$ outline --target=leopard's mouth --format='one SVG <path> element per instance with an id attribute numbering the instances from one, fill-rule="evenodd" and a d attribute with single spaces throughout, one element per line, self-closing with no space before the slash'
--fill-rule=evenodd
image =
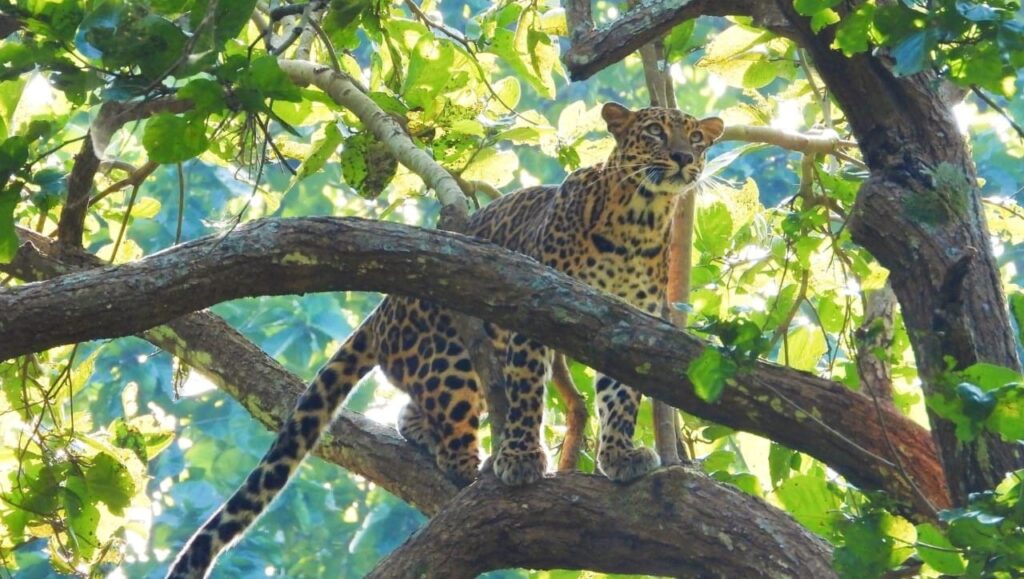
<path id="1" fill-rule="evenodd" d="M 652 185 L 659 190 L 667 190 L 679 188 L 694 182 L 696 172 L 691 170 L 692 166 L 679 167 L 675 166 L 668 167 L 666 166 L 656 165 L 648 168 L 646 172 L 646 180 L 648 184 Z"/>

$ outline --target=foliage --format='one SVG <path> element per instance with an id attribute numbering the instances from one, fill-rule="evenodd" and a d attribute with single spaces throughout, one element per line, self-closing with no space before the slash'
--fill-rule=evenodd
<path id="1" fill-rule="evenodd" d="M 0 43 L 0 263 L 16 250 L 15 225 L 51 234 L 64 204 L 73 155 L 104 102 L 140 108 L 170 98 L 190 101 L 186 111 L 162 110 L 114 131 L 95 185 L 85 224 L 85 248 L 109 260 L 128 261 L 206 234 L 229 232 L 238 222 L 269 216 L 346 215 L 430 225 L 437 214 L 418 177 L 396 163 L 353 115 L 317 91 L 292 85 L 251 17 L 256 1 L 154 0 L 131 2 L 0 0 L 0 8 L 25 26 Z M 241 481 L 271 440 L 242 407 L 166 354 L 136 338 L 52 350 L 0 365 L 0 561 L 9 574 L 159 576 L 188 535 Z M 377 0 L 332 1 L 311 48 L 312 59 L 348 73 L 443 166 L 466 182 L 480 182 L 503 191 L 561 179 L 566 171 L 601 161 L 611 148 L 598 111 L 607 99 L 641 107 L 646 101 L 639 61 L 632 57 L 587 83 L 567 84 L 558 55 L 566 33 L 563 11 L 525 0 L 411 5 Z M 712 403 L 755 359 L 765 359 L 862 388 L 855 361 L 865 294 L 883 287 L 886 272 L 851 240 L 845 224 L 866 174 L 855 158 L 807 157 L 764 145 L 717 145 L 698 202 L 690 304 L 691 328 L 713 342 L 688 372 L 701 397 Z M 799 522 L 836 544 L 836 567 L 849 576 L 875 576 L 915 555 L 936 573 L 976 575 L 1020 566 L 1020 473 L 960 511 L 945 513 L 946 527 L 908 524 L 882 496 L 868 496 L 811 458 L 770 441 L 686 416 L 683 441 L 709 475 L 788 510 Z M 360 576 L 422 523 L 424 517 L 372 484 L 313 459 L 256 528 L 218 564 L 225 576 Z M 810 64 L 792 42 L 736 19 L 680 24 L 666 39 L 681 108 L 699 116 L 719 114 L 729 123 L 849 132 Z M 882 47 L 903 75 L 934 66 L 957 81 L 1010 97 L 1019 83 L 1021 29 L 1012 2 L 863 3 L 850 12 L 834 1 L 796 0 L 795 7 L 848 54 Z M 376 296 L 347 294 L 238 300 L 213 310 L 291 370 L 309 377 L 376 303 Z M 1019 260 L 1024 243 L 1024 214 L 1016 201 L 1024 148 L 990 104 L 971 100 L 956 110 L 973 124 L 973 151 L 987 195 L 986 214 L 1017 319 L 1024 319 Z M 948 388 L 927 403 L 969 438 L 984 429 L 1020 439 L 1020 378 L 980 364 L 948 375 Z M 908 335 L 897 315 L 893 344 L 879 355 L 892 366 L 897 407 L 919 421 L 924 413 Z M 348 406 L 391 421 L 404 400 L 372 378 L 355 390 Z M 565 403 L 549 391 L 545 436 L 554 443 L 565 430 Z M 573 363 L 573 377 L 588 402 L 594 399 L 592 370 Z M 581 469 L 594 469 L 595 423 L 590 420 Z M 121 182 L 149 163 L 162 165 L 135 189 Z M 297 17 L 278 22 L 269 46 L 280 49 Z M 650 405 L 643 404 L 637 438 L 651 446 Z M 1009 115 L 1024 115 L 1024 100 L 1006 101 Z"/>
<path id="2" fill-rule="evenodd" d="M 942 417 L 955 423 L 957 437 L 961 440 L 973 440 L 984 430 L 988 430 L 1009 441 L 1024 439 L 1024 386 L 1019 375 L 1004 368 L 983 363 L 979 363 L 958 372 L 951 372 L 941 384 L 942 388 L 927 398 L 927 405 Z"/>
<path id="3" fill-rule="evenodd" d="M 1008 97 L 1016 93 L 1017 70 L 1024 66 L 1024 22 L 1019 18 L 1020 4 L 1017 0 L 997 0 L 980 2 L 973 0 L 946 0 L 934 1 L 906 0 L 889 3 L 864 2 L 842 16 L 837 12 L 839 0 L 794 0 L 794 6 L 799 13 L 810 17 L 812 27 L 816 32 L 830 25 L 836 25 L 834 46 L 848 55 L 866 51 L 871 46 L 884 47 L 895 61 L 893 71 L 903 77 L 933 67 L 962 86 L 976 85 Z"/>

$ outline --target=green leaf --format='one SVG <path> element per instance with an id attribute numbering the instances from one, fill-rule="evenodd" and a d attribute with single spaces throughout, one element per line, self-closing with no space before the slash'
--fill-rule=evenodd
<path id="1" fill-rule="evenodd" d="M 814 14 L 811 18 L 811 27 L 813 32 L 818 33 L 824 28 L 840 21 L 838 13 L 831 9 L 826 9 Z"/>
<path id="2" fill-rule="evenodd" d="M 18 244 L 19 239 L 15 230 L 14 210 L 20 198 L 18 190 L 14 188 L 10 188 L 0 191 L 0 263 L 9 263 L 14 257 Z"/>
<path id="3" fill-rule="evenodd" d="M 291 190 L 298 182 L 320 171 L 335 152 L 343 140 L 343 136 L 335 123 L 329 123 L 324 126 L 324 133 L 323 137 L 315 141 L 309 154 L 303 161 L 287 186 L 286 192 Z"/>
<path id="4" fill-rule="evenodd" d="M 841 21 L 836 31 L 834 46 L 842 50 L 847 57 L 868 50 L 869 33 L 875 8 L 874 3 L 863 3 Z"/>
<path id="5" fill-rule="evenodd" d="M 917 551 L 919 557 L 928 565 L 937 572 L 948 575 L 962 575 L 966 568 L 963 558 L 959 553 L 953 552 L 957 550 L 939 529 L 930 523 L 923 523 L 916 527 L 918 536 Z"/>
<path id="6" fill-rule="evenodd" d="M 733 377 L 737 371 L 736 362 L 725 356 L 716 348 L 707 346 L 698 358 L 691 362 L 687 370 L 687 374 L 694 387 L 695 393 L 704 401 L 710 403 L 717 401 L 723 392 L 727 380 Z"/>
<path id="7" fill-rule="evenodd" d="M 788 478 L 792 469 L 792 465 L 794 456 L 799 457 L 799 453 L 776 443 L 772 442 L 769 449 L 769 458 L 768 456 L 770 478 L 773 486 L 777 486 Z"/>
<path id="8" fill-rule="evenodd" d="M 98 546 L 97 530 L 100 520 L 99 510 L 95 506 L 95 498 L 91 495 L 88 483 L 81 476 L 73 475 L 68 477 L 66 486 L 61 495 L 68 525 L 68 530 L 72 537 L 73 549 L 83 558 L 90 559 Z"/>
<path id="9" fill-rule="evenodd" d="M 138 65 L 144 76 L 155 79 L 172 71 L 172 67 L 181 62 L 188 39 L 184 32 L 171 22 L 157 15 L 150 15 L 140 20 L 120 41 L 134 46 L 130 52 L 131 58 Z"/>
<path id="10" fill-rule="evenodd" d="M 712 256 L 722 256 L 731 245 L 733 229 L 732 217 L 727 206 L 721 202 L 716 202 L 707 207 L 701 208 L 697 213 L 695 237 L 695 246 L 703 254 L 708 254 Z"/>
<path id="11" fill-rule="evenodd" d="M 256 5 L 256 0 L 242 0 L 220 1 L 216 2 L 216 13 L 209 18 L 206 18 L 210 0 L 195 0 L 190 16 L 190 26 L 195 31 L 205 19 L 208 27 L 203 31 L 204 35 L 212 33 L 218 47 L 228 40 L 237 36 L 251 17 Z M 198 46 L 206 46 L 200 41 Z"/>
<path id="12" fill-rule="evenodd" d="M 136 491 L 135 482 L 126 467 L 115 458 L 106 453 L 100 453 L 92 460 L 92 465 L 86 473 L 85 479 L 90 493 L 97 500 L 106 504 L 112 513 L 116 515 L 123 515 L 123 509 L 129 505 Z"/>
<path id="13" fill-rule="evenodd" d="M 165 164 L 181 162 L 201 154 L 208 146 L 204 123 L 200 119 L 193 117 L 187 118 L 165 113 L 161 113 L 148 120 L 146 124 L 143 136 L 143 145 L 152 161 Z"/>
<path id="14" fill-rule="evenodd" d="M 896 61 L 892 71 L 899 76 L 906 76 L 922 71 L 928 61 L 928 53 L 931 48 L 933 35 L 930 31 L 919 31 L 909 36 L 894 47 L 891 54 Z"/>
<path id="15" fill-rule="evenodd" d="M 368 132 L 362 132 L 347 138 L 344 142 L 344 148 L 341 154 L 341 166 L 343 179 L 363 197 L 371 199 L 376 198 L 391 181 L 397 170 L 397 161 L 389 153 L 386 146 Z"/>
<path id="16" fill-rule="evenodd" d="M 1019 384 L 1011 384 L 997 391 L 997 402 L 987 419 L 985 424 L 988 429 L 1001 435 L 1004 440 L 1011 441 L 1017 441 L 1024 440 L 1024 387 Z"/>
<path id="17" fill-rule="evenodd" d="M 791 367 L 809 372 L 815 370 L 819 361 L 828 348 L 825 338 L 821 330 L 817 326 L 803 325 L 790 332 L 784 342 L 786 355 L 780 359 L 787 360 Z"/>
<path id="18" fill-rule="evenodd" d="M 533 127 L 522 126 L 512 128 L 501 132 L 496 135 L 495 139 L 499 141 L 502 140 L 507 140 L 515 144 L 537 144 L 541 137 L 541 131 Z"/>
<path id="19" fill-rule="evenodd" d="M 712 473 L 718 471 L 727 471 L 732 465 L 736 459 L 736 453 L 726 450 L 716 450 L 711 453 L 702 459 L 701 464 L 706 473 Z"/>
<path id="20" fill-rule="evenodd" d="M 840 0 L 794 0 L 793 5 L 797 12 L 804 16 L 812 16 L 823 10 L 831 8 L 838 4 Z"/>
<path id="21" fill-rule="evenodd" d="M 411 53 L 409 66 L 402 92 L 405 101 L 411 108 L 423 108 L 430 116 L 435 108 L 434 101 L 442 91 L 449 80 L 450 70 L 455 60 L 455 51 L 449 44 L 440 42 L 431 36 L 423 35 Z"/>
<path id="22" fill-rule="evenodd" d="M 882 575 L 886 571 L 902 562 L 912 552 L 907 545 L 913 543 L 916 536 L 916 530 L 905 520 L 883 511 L 877 511 L 843 522 L 840 526 L 842 545 L 835 550 L 833 563 L 842 578 L 859 579 L 873 579 Z"/>
<path id="23" fill-rule="evenodd" d="M 24 87 L 27 82 L 26 77 L 14 80 L 0 82 L 0 139 L 6 139 L 13 131 L 10 125 L 19 102 L 23 93 Z M 20 44 L 8 43 L 0 46 L 0 64 L 5 63 L 4 53 L 13 47 L 18 47 L 25 51 L 26 62 L 31 62 L 31 57 L 27 48 Z"/>
<path id="24" fill-rule="evenodd" d="M 769 84 L 777 78 L 778 74 L 778 69 L 776 63 L 766 58 L 753 61 L 743 74 L 743 87 L 751 89 L 761 88 Z"/>
<path id="25" fill-rule="evenodd" d="M 502 151 L 492 148 L 488 148 L 475 156 L 471 164 L 463 171 L 461 176 L 465 179 L 473 181 L 484 181 L 495 187 L 501 187 L 511 182 L 519 165 L 519 160 L 517 155 L 511 151 Z"/>
<path id="26" fill-rule="evenodd" d="M 294 102 L 302 101 L 301 91 L 280 67 L 276 58 L 270 55 L 263 55 L 252 60 L 247 69 L 242 72 L 241 83 L 244 87 L 256 90 L 265 98 Z"/>
<path id="27" fill-rule="evenodd" d="M 694 39 L 694 32 L 696 25 L 696 19 L 689 19 L 680 24 L 676 25 L 668 35 L 664 38 L 664 42 L 666 53 L 666 58 L 669 62 L 673 62 L 681 60 L 688 55 L 691 49 L 695 47 L 693 43 Z"/>
<path id="28" fill-rule="evenodd" d="M 776 490 L 776 495 L 786 510 L 794 516 L 799 522 L 812 531 L 822 536 L 828 537 L 834 535 L 836 515 L 840 505 L 839 501 L 834 494 L 828 487 L 826 480 L 822 477 L 808 474 L 798 474 L 784 481 Z"/>
<path id="29" fill-rule="evenodd" d="M 1011 383 L 1022 381 L 1022 376 L 1016 372 L 1008 368 L 998 365 L 981 362 L 974 364 L 963 370 L 959 373 L 964 380 L 976 385 L 984 391 L 989 391 L 997 389 Z"/>
<path id="30" fill-rule="evenodd" d="M 558 68 L 558 49 L 552 42 L 549 35 L 533 29 L 537 15 L 534 9 L 526 9 L 519 13 L 515 31 L 499 28 L 495 30 L 494 39 L 489 50 L 507 62 L 518 75 L 523 78 L 544 98 L 551 99 L 555 97 L 555 87 L 552 73 Z"/>
<path id="31" fill-rule="evenodd" d="M 204 78 L 193 79 L 178 91 L 178 97 L 184 100 L 190 100 L 193 104 L 195 112 L 207 114 L 224 110 L 226 106 L 223 87 L 218 83 L 212 80 Z"/>

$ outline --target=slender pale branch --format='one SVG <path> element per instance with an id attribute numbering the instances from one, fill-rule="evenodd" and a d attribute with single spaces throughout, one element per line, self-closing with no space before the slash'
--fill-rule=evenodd
<path id="1" fill-rule="evenodd" d="M 434 190 L 441 203 L 449 210 L 465 216 L 468 212 L 465 196 L 454 178 L 427 153 L 415 145 L 400 124 L 369 98 L 350 77 L 327 67 L 304 61 L 292 60 L 279 60 L 280 66 L 297 85 L 315 85 L 326 93 L 336 102 L 352 111 L 387 148 L 394 157 L 411 171 L 423 178 L 425 183 Z"/>

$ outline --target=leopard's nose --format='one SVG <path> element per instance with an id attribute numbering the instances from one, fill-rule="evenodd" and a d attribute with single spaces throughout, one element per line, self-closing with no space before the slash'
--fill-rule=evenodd
<path id="1" fill-rule="evenodd" d="M 678 164 L 680 168 L 684 168 L 693 162 L 693 156 L 685 152 L 678 151 L 670 153 L 670 158 Z"/>

